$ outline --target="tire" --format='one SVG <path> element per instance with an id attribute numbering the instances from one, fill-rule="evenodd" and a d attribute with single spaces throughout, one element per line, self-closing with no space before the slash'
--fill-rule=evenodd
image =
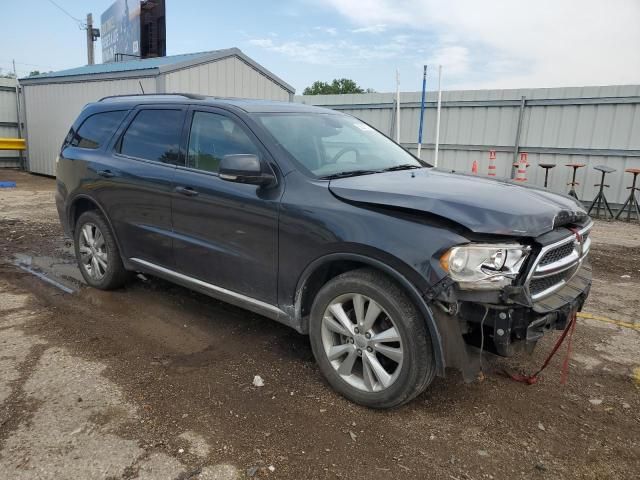
<path id="1" fill-rule="evenodd" d="M 401 288 L 387 276 L 375 270 L 366 268 L 347 272 L 332 279 L 321 288 L 314 301 L 311 312 L 309 330 L 311 346 L 320 370 L 330 385 L 349 400 L 366 407 L 382 409 L 396 407 L 408 402 L 424 391 L 435 377 L 436 365 L 429 332 L 424 320 L 416 307 Z M 373 304 L 372 321 L 367 319 L 367 313 Z M 345 315 L 340 314 L 340 306 Z"/>
<path id="2" fill-rule="evenodd" d="M 118 288 L 124 285 L 129 277 L 129 273 L 125 270 L 115 238 L 103 215 L 99 211 L 91 210 L 81 215 L 75 225 L 74 234 L 75 253 L 79 268 L 86 283 L 92 287 L 104 290 L 110 290 Z"/>

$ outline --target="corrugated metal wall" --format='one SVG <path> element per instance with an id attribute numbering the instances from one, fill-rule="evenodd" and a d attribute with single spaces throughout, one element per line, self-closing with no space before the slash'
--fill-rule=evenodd
<path id="1" fill-rule="evenodd" d="M 87 103 L 95 101 L 105 96 L 123 94 L 140 93 L 140 81 L 146 93 L 155 93 L 156 82 L 155 78 L 130 79 L 107 81 L 97 81 L 35 85 L 24 85 L 23 89 L 25 98 L 29 169 L 32 172 L 55 176 L 55 160 L 63 140 L 73 122 L 81 110 Z"/>
<path id="2" fill-rule="evenodd" d="M 571 171 L 566 163 L 585 163 L 577 175 L 579 197 L 587 202 L 597 194 L 594 183 L 599 183 L 600 173 L 592 168 L 597 165 L 609 165 L 618 171 L 607 176 L 607 183 L 611 186 L 606 193 L 610 203 L 622 203 L 628 194 L 626 188 L 631 182 L 631 175 L 624 173 L 624 168 L 640 168 L 640 85 L 625 86 L 583 87 L 540 89 L 445 91 L 442 96 L 439 166 L 459 171 L 470 171 L 474 160 L 478 161 L 480 174 L 487 174 L 488 150 L 497 149 L 497 175 L 510 176 L 514 156 L 518 121 L 521 116 L 521 128 L 518 152 L 527 152 L 530 165 L 527 175 L 529 183 L 543 186 L 544 172 L 539 163 L 557 164 L 550 172 L 549 189 L 566 193 Z M 395 94 L 390 93 L 355 95 L 296 96 L 295 101 L 332 108 L 354 115 L 395 138 Z M 420 92 L 401 93 L 401 115 L 400 142 L 416 153 L 420 106 Z M 436 119 L 436 92 L 428 92 L 424 122 L 422 158 L 432 162 Z M 525 104 L 521 110 L 522 96 Z"/>
<path id="3" fill-rule="evenodd" d="M 198 93 L 206 95 L 229 97 L 250 98 L 289 101 L 289 92 L 285 89 L 237 57 L 231 57 L 225 59 L 196 66 L 163 75 L 160 81 L 164 81 L 164 92 L 183 92 Z"/>
<path id="4" fill-rule="evenodd" d="M 15 87 L 16 83 L 15 79 L 4 78 L 0 78 L 0 138 L 19 138 L 18 131 Z M 18 167 L 20 164 L 19 151 L 4 151 L 0 150 L 0 168 L 5 167 Z"/>

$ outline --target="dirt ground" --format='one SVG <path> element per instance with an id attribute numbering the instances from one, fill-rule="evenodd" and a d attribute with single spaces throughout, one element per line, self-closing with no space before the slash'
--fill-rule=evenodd
<path id="1" fill-rule="evenodd" d="M 596 273 L 592 293 L 584 311 L 601 320 L 579 319 L 567 385 L 560 385 L 560 358 L 555 358 L 539 383 L 528 387 L 495 373 L 503 367 L 530 373 L 541 364 L 558 335 L 545 336 L 533 354 L 506 359 L 487 356 L 485 380 L 465 385 L 456 371 L 436 380 L 427 392 L 405 407 L 389 411 L 372 411 L 349 403 L 327 387 L 314 363 L 307 338 L 272 321 L 154 278 L 139 278 L 120 291 L 104 292 L 83 287 L 71 255 L 71 242 L 63 237 L 53 202 L 54 180 L 0 169 L 0 179 L 17 181 L 16 189 L 0 189 L 0 479 L 225 479 L 248 478 L 317 479 L 325 478 L 550 479 L 640 479 L 640 332 L 636 313 L 640 305 L 640 225 L 598 222 L 593 233 L 592 262 Z M 42 272 L 74 291 L 69 294 L 26 271 Z M 251 385 L 255 374 L 265 379 L 263 388 Z"/>

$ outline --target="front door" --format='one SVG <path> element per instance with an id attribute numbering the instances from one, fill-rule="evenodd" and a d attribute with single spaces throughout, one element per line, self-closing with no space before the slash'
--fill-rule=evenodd
<path id="1" fill-rule="evenodd" d="M 242 121 L 234 115 L 218 108 L 195 108 L 187 114 L 187 166 L 176 168 L 174 180 L 175 189 L 172 195 L 172 217 L 174 236 L 174 252 L 176 271 L 246 296 L 276 305 L 277 283 L 277 229 L 279 202 L 282 192 L 282 180 L 277 187 L 267 188 L 224 181 L 218 175 L 218 166 L 223 156 L 231 154 L 257 154 L 263 162 L 268 160 L 268 153 Z"/>

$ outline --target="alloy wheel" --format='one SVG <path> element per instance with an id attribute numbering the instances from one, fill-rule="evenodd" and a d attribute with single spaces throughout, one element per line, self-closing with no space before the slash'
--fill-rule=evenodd
<path id="1" fill-rule="evenodd" d="M 352 293 L 340 295 L 331 302 L 324 312 L 321 327 L 321 336 L 324 350 L 330 363 L 343 380 L 358 389 L 367 392 L 377 392 L 389 388 L 397 379 L 401 371 L 404 355 L 402 341 L 395 322 L 379 303 L 365 295 Z"/>
<path id="2" fill-rule="evenodd" d="M 108 253 L 106 247 L 104 236 L 98 227 L 92 223 L 86 223 L 82 226 L 79 238 L 79 245 L 80 261 L 87 274 L 93 279 L 97 280 L 101 280 L 107 272 L 108 264 Z"/>

